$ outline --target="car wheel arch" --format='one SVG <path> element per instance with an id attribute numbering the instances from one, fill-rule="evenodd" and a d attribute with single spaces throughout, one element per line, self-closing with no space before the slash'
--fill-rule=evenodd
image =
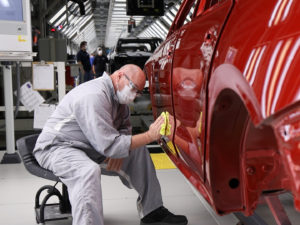
<path id="1" fill-rule="evenodd" d="M 206 169 L 209 175 L 208 180 L 211 187 L 211 192 L 216 209 L 219 214 L 224 214 L 233 210 L 243 210 L 245 206 L 243 198 L 244 189 L 243 184 L 243 176 L 241 172 L 243 164 L 241 160 L 242 153 L 241 144 L 243 141 L 245 131 L 249 119 L 249 115 L 239 96 L 233 91 L 227 88 L 221 91 L 215 102 L 215 106 L 212 111 L 207 134 L 207 142 L 206 161 L 207 162 Z"/>
<path id="2" fill-rule="evenodd" d="M 212 111 L 216 104 L 216 100 L 223 90 L 229 89 L 233 91 L 241 100 L 245 106 L 254 124 L 258 125 L 263 119 L 259 103 L 253 90 L 242 74 L 238 68 L 231 64 L 222 64 L 217 67 L 213 72 L 209 82 L 208 89 L 208 110 L 210 115 Z"/>
<path id="3" fill-rule="evenodd" d="M 245 148 L 242 147 L 249 135 L 248 131 L 250 126 L 256 128 L 251 130 L 253 136 L 258 131 L 264 130 L 269 133 L 264 134 L 273 136 L 272 131 L 268 126 L 261 126 L 262 117 L 260 111 L 259 105 L 253 91 L 239 70 L 232 65 L 224 64 L 215 69 L 209 84 L 209 95 L 208 116 L 207 141 L 208 143 L 206 157 L 209 163 L 206 167 L 209 175 L 208 179 L 211 187 L 213 197 L 217 211 L 221 214 L 232 211 L 244 211 L 247 215 L 255 209 L 253 203 L 250 209 L 247 199 L 247 191 L 245 169 L 244 154 Z"/>

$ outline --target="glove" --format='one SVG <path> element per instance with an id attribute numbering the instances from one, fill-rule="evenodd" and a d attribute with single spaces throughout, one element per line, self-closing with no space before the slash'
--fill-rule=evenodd
<path id="1" fill-rule="evenodd" d="M 160 134 L 166 136 L 170 135 L 171 133 L 171 125 L 169 119 L 169 113 L 167 112 L 162 112 L 161 115 L 164 119 L 164 123 L 161 125 Z"/>

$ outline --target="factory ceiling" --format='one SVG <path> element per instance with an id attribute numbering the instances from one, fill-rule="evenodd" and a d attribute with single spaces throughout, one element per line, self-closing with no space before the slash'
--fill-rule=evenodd
<path id="1" fill-rule="evenodd" d="M 77 0 L 66 0 L 62 1 L 58 0 L 52 1 L 45 1 L 41 3 L 44 0 L 32 0 L 33 7 L 37 5 L 42 13 L 38 14 L 40 27 L 41 27 L 44 20 L 48 27 L 56 30 L 62 37 L 67 39 L 69 43 L 72 43 L 77 46 L 84 40 L 88 42 L 88 47 L 92 52 L 99 46 L 104 46 L 110 48 L 115 45 L 119 37 L 135 36 L 138 37 L 158 37 L 165 39 L 169 29 L 180 6 L 182 0 L 164 0 L 165 6 L 165 11 L 164 16 L 159 17 L 149 16 L 133 16 L 132 18 L 126 15 L 126 0 L 89 0 L 85 1 Z M 130 19 L 135 21 L 135 26 L 129 34 L 128 32 L 128 22 Z M 82 6 L 84 6 L 84 15 L 82 15 Z M 81 1 L 81 5 L 77 3 Z M 47 28 L 43 27 L 44 31 Z"/>

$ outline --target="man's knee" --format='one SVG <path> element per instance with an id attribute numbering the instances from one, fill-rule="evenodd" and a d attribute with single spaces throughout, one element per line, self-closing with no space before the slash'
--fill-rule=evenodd
<path id="1" fill-rule="evenodd" d="M 90 163 L 82 168 L 82 172 L 81 174 L 82 178 L 86 178 L 88 180 L 92 178 L 98 179 L 99 178 L 100 180 L 101 173 L 101 169 L 99 165 L 93 162 Z"/>

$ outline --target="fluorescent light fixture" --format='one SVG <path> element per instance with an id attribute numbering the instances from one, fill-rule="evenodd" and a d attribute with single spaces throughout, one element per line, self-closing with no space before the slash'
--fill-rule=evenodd
<path id="1" fill-rule="evenodd" d="M 153 24 L 152 27 L 153 25 L 153 29 L 156 33 L 157 34 L 162 38 L 165 38 L 166 34 L 165 35 L 157 24 Z"/>
<path id="2" fill-rule="evenodd" d="M 63 6 L 49 21 L 50 24 L 52 24 L 62 13 L 66 11 L 66 6 Z"/>
<path id="3" fill-rule="evenodd" d="M 1 5 L 4 7 L 10 7 L 9 1 L 7 0 L 0 0 Z"/>
<path id="4" fill-rule="evenodd" d="M 172 21 L 173 21 L 175 17 L 172 13 L 168 12 L 167 12 L 165 16 L 167 17 Z"/>
<path id="5" fill-rule="evenodd" d="M 164 16 L 163 15 L 162 20 L 164 20 L 169 26 L 169 28 L 172 24 L 172 22 L 168 17 Z"/>
<path id="6" fill-rule="evenodd" d="M 151 35 L 152 37 L 156 37 L 156 35 L 154 31 L 149 27 L 147 30 Z"/>
<path id="7" fill-rule="evenodd" d="M 125 17 L 126 13 L 125 11 L 113 11 L 112 13 L 112 17 L 114 15 L 124 15 Z"/>
<path id="8" fill-rule="evenodd" d="M 66 18 L 66 14 L 64 14 L 54 25 L 54 27 L 56 27 L 62 23 Z"/>
<path id="9" fill-rule="evenodd" d="M 122 7 L 126 8 L 126 3 L 116 3 L 115 2 L 114 7 Z"/>
<path id="10" fill-rule="evenodd" d="M 168 29 L 160 22 L 162 21 L 157 20 L 156 22 L 158 25 L 159 26 L 163 29 L 165 33 L 168 33 Z"/>
<path id="11" fill-rule="evenodd" d="M 114 7 L 112 10 L 112 12 L 117 11 L 121 11 L 126 12 L 126 8 L 120 7 Z"/>
<path id="12" fill-rule="evenodd" d="M 175 16 L 177 13 L 179 11 L 173 8 L 169 11 L 172 12 Z"/>
<path id="13" fill-rule="evenodd" d="M 80 20 L 78 23 L 81 23 L 79 25 L 75 27 L 76 24 L 74 24 L 74 27 L 70 27 L 68 31 L 66 31 L 65 35 L 70 36 L 68 35 L 72 36 L 76 31 L 79 31 L 83 24 L 85 24 L 86 21 L 92 17 L 92 15 L 88 16 L 90 17 L 85 17 L 85 18 Z M 69 35 L 68 33 L 71 31 L 71 32 Z"/>

